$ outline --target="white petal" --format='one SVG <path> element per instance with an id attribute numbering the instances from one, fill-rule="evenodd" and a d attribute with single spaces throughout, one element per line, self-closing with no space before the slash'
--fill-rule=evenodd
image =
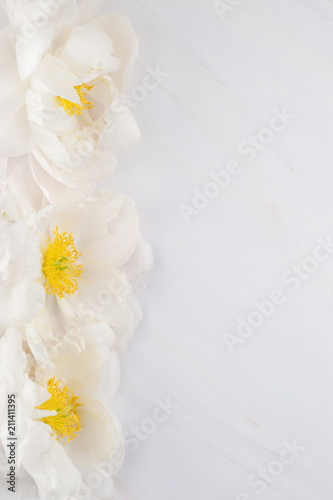
<path id="1" fill-rule="evenodd" d="M 109 37 L 112 41 L 114 49 L 113 55 L 121 61 L 121 67 L 117 72 L 112 74 L 113 82 L 119 90 L 122 90 L 126 85 L 130 76 L 132 69 L 138 53 L 138 43 L 137 38 L 128 19 L 124 16 L 111 14 L 106 16 L 95 19 L 91 22 L 91 24 L 103 30 Z"/>
<path id="2" fill-rule="evenodd" d="M 126 347 L 128 340 L 132 335 L 140 320 L 142 315 L 139 305 L 131 296 L 131 284 L 123 273 L 98 261 L 93 261 L 85 264 L 84 272 L 81 280 L 79 284 L 79 290 L 75 297 L 69 296 L 61 300 L 60 304 L 63 314 L 67 317 L 68 321 L 76 322 L 85 321 L 101 321 L 107 324 L 115 333 L 113 344 L 123 351 Z M 103 301 L 100 298 L 102 293 Z"/>
<path id="3" fill-rule="evenodd" d="M 112 103 L 105 110 L 103 118 L 103 124 L 101 127 L 102 132 L 101 143 L 104 148 L 108 148 L 113 154 L 117 154 L 121 149 L 137 141 L 140 137 L 140 131 L 131 111 L 123 100 L 121 95 L 115 86 L 111 83 L 109 86 L 109 90 Z"/>
<path id="4" fill-rule="evenodd" d="M 32 424 L 31 416 L 34 411 L 35 406 L 39 405 L 48 398 L 49 394 L 43 387 L 37 385 L 31 380 L 30 380 L 25 372 L 27 364 L 27 359 L 22 347 L 22 341 L 21 332 L 10 327 L 0 341 L 0 378 L 1 382 L 0 387 L 0 396 L 3 401 L 10 394 L 15 394 L 16 400 L 16 416 L 18 444 L 17 451 L 17 465 L 19 466 L 24 455 L 26 446 L 29 439 L 29 434 Z M 0 405 L 0 438 L 4 444 L 7 440 L 8 433 L 7 418 L 7 409 L 5 405 Z"/>
<path id="5" fill-rule="evenodd" d="M 113 45 L 108 35 L 94 26 L 88 25 L 74 27 L 67 41 L 61 57 L 72 70 L 74 72 L 82 77 L 91 69 L 102 69 L 105 73 L 114 72 L 118 70 L 120 66 L 119 60 L 112 56 L 113 50 Z"/>
<path id="6" fill-rule="evenodd" d="M 56 380 L 61 380 L 64 384 L 68 384 L 70 389 L 77 394 L 83 384 L 84 387 L 95 381 L 99 370 L 102 365 L 110 356 L 107 348 L 103 354 L 96 346 L 90 344 L 85 346 L 83 342 L 80 346 L 81 352 L 77 349 L 74 338 L 72 344 L 60 341 L 58 344 L 60 353 L 51 359 L 54 364 L 54 368 L 48 371 L 38 375 L 41 383 L 45 383 L 49 379 L 55 375 Z M 79 345 L 79 335 L 77 335 L 76 341 Z"/>
<path id="7" fill-rule="evenodd" d="M 108 264 L 116 267 L 120 267 L 126 263 L 134 252 L 137 243 L 139 232 L 139 225 L 138 218 L 133 200 L 126 200 L 116 218 L 109 223 L 108 228 L 108 234 L 103 237 L 87 242 L 84 252 L 88 257 L 101 259 Z"/>
<path id="8" fill-rule="evenodd" d="M 4 375 L 6 382 L 10 381 L 8 386 L 4 383 L 0 384 L 1 391 L 20 391 L 26 379 L 24 372 L 27 362 L 26 357 L 22 349 L 22 334 L 16 329 L 10 327 L 0 341 L 0 353 L 1 377 Z M 1 410 L 5 411 L 4 405 L 1 405 Z"/>
<path id="9" fill-rule="evenodd" d="M 0 229 L 10 237 L 10 260 L 8 266 L 8 275 L 6 280 L 2 285 L 0 291 L 0 298 L 2 305 L 2 309 L 0 317 L 0 325 L 2 329 L 20 323 L 26 323 L 31 322 L 35 314 L 44 306 L 45 294 L 44 288 L 35 281 L 41 276 L 41 255 L 39 249 L 39 238 L 28 228 L 24 221 L 15 223 L 9 223 L 6 228 Z"/>
<path id="10" fill-rule="evenodd" d="M 17 65 L 20 77 L 22 81 L 25 81 L 31 74 L 38 65 L 45 51 L 52 41 L 52 34 L 49 30 L 44 30 L 37 36 L 32 39 L 29 39 L 23 36 L 17 36 L 17 44 L 16 49 Z"/>
<path id="11" fill-rule="evenodd" d="M 50 436 L 50 427 L 39 422 L 35 422 L 29 434 L 29 439 L 22 462 L 24 467 L 37 483 L 40 493 L 50 492 L 65 493 L 74 495 L 81 482 L 81 475 L 68 456 L 65 449 L 55 438 Z"/>
<path id="12" fill-rule="evenodd" d="M 37 212 L 42 208 L 43 200 L 42 193 L 35 181 L 32 175 L 29 160 L 29 156 L 25 155 L 18 158 L 9 159 L 9 170 L 8 185 L 11 193 L 12 193 L 15 200 L 18 216 L 11 216 L 15 220 L 25 217 Z"/>
<path id="13" fill-rule="evenodd" d="M 97 400 L 84 400 L 84 406 L 79 408 L 80 423 L 82 427 L 75 439 L 68 444 L 67 448 L 69 456 L 77 463 L 81 465 L 90 465 L 94 462 L 111 460 L 114 454 L 122 449 L 123 445 L 122 434 L 121 428 L 118 422 L 108 409 Z"/>
<path id="14" fill-rule="evenodd" d="M 61 183 L 48 173 L 46 172 L 51 168 L 43 168 L 35 156 L 31 153 L 30 158 L 30 162 L 31 170 L 35 179 L 35 180 L 42 191 L 46 199 L 52 204 L 65 206 L 70 204 L 73 200 L 74 193 L 72 188 L 70 188 Z M 89 192 L 89 184 L 88 182 L 75 190 L 75 195 L 79 196 L 84 194 L 85 192 Z M 47 163 L 44 158 L 43 161 L 44 167 Z M 92 186 L 90 190 L 93 190 Z"/>
<path id="15" fill-rule="evenodd" d="M 13 320 L 14 320 L 20 323 L 26 323 L 31 322 L 36 313 L 43 307 L 45 299 L 45 293 L 43 287 L 34 282 L 33 278 L 26 277 L 26 278 L 13 285 L 10 290 L 10 303 Z"/>
<path id="16" fill-rule="evenodd" d="M 75 129 L 75 123 L 69 115 L 67 115 L 62 105 L 57 101 L 55 96 L 50 93 L 35 91 L 37 90 L 28 89 L 26 96 L 27 118 L 30 123 L 46 129 L 58 136 L 65 136 L 71 134 Z"/>
<path id="17" fill-rule="evenodd" d="M 0 34 L 0 58 L 3 70 L 0 73 L 0 82 L 1 94 L 0 101 L 1 105 L 0 122 L 0 156 L 5 157 L 16 156 L 24 154 L 31 149 L 30 143 L 31 135 L 28 123 L 26 117 L 25 100 L 26 86 L 20 81 L 16 65 L 14 50 L 9 40 L 8 34 L 8 30 L 2 30 Z"/>
<path id="18" fill-rule="evenodd" d="M 34 90 L 41 92 L 46 90 L 55 96 L 59 96 L 72 102 L 77 104 L 81 103 L 79 96 L 74 87 L 80 84 L 80 80 L 73 72 L 71 67 L 69 66 L 62 60 L 49 54 L 47 54 L 32 75 L 31 80 L 31 85 Z"/>
<path id="19" fill-rule="evenodd" d="M 7 0 L 9 19 L 16 33 L 16 50 L 19 73 L 23 81 L 27 79 L 36 68 L 45 53 L 49 48 L 52 42 L 58 34 L 69 26 L 77 13 L 76 0 L 70 0 L 70 2 L 44 2 L 44 4 L 37 0 Z"/>
<path id="20" fill-rule="evenodd" d="M 59 177 L 57 172 L 57 168 L 53 164 L 53 162 L 61 163 L 62 164 L 66 164 L 67 157 L 67 153 L 61 142 L 56 135 L 52 132 L 42 127 L 37 126 L 33 124 L 31 127 L 36 141 L 40 149 L 45 156 L 43 160 L 43 155 L 34 148 L 32 152 L 37 159 L 50 175 L 57 179 Z"/>
<path id="21" fill-rule="evenodd" d="M 73 203 L 73 201 L 68 205 L 57 210 L 54 220 L 51 224 L 51 231 L 58 225 L 64 232 L 69 226 L 74 233 L 75 242 L 80 243 L 80 251 L 90 245 L 91 241 L 98 237 L 105 236 L 108 232 L 107 225 L 118 217 L 119 213 L 127 200 L 126 196 L 110 190 L 101 190 L 92 193 L 91 197 L 82 202 Z M 83 244 L 84 240 L 88 241 Z"/>

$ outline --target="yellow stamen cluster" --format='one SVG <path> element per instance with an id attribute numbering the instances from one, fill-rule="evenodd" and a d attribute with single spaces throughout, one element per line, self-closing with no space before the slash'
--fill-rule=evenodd
<path id="1" fill-rule="evenodd" d="M 70 101 L 59 96 L 56 96 L 56 100 L 59 106 L 62 106 L 64 110 L 69 116 L 73 116 L 74 112 L 77 115 L 81 115 L 82 111 L 86 109 L 92 109 L 93 105 L 86 97 L 87 93 L 84 91 L 89 91 L 95 86 L 93 85 L 90 86 L 86 84 L 82 84 L 74 87 L 80 99 L 81 104 L 74 103 Z"/>
<path id="2" fill-rule="evenodd" d="M 66 385 L 61 390 L 59 387 L 60 381 L 55 382 L 55 376 L 48 381 L 47 388 L 52 397 L 35 409 L 54 411 L 58 413 L 54 416 L 44 417 L 39 420 L 49 425 L 52 429 L 52 435 L 55 435 L 57 440 L 60 442 L 59 438 L 61 438 L 64 445 L 66 437 L 69 442 L 74 439 L 81 428 L 79 415 L 77 413 L 77 408 L 83 405 L 76 402 L 79 398 L 70 393 Z"/>
<path id="3" fill-rule="evenodd" d="M 48 294 L 53 296 L 57 294 L 59 298 L 63 298 L 65 294 L 75 294 L 78 288 L 77 280 L 79 279 L 83 271 L 83 265 L 74 264 L 81 255 L 77 250 L 74 244 L 73 234 L 65 232 L 60 234 L 57 227 L 54 233 L 54 241 L 52 242 L 49 236 L 47 240 L 47 248 L 43 256 L 42 270 L 46 278 L 45 290 Z"/>

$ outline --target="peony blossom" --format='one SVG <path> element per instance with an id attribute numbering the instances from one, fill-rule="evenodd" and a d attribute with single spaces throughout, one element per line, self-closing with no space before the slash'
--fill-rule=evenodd
<path id="1" fill-rule="evenodd" d="M 8 5 L 9 27 L 0 30 L 1 91 L 0 142 L 0 156 L 13 157 L 29 153 L 32 171 L 41 167 L 56 181 L 75 188 L 85 182 L 110 174 L 116 163 L 116 155 L 121 148 L 136 140 L 139 136 L 138 128 L 129 109 L 121 100 L 121 93 L 129 78 L 137 52 L 137 40 L 128 20 L 123 15 L 113 15 L 92 19 L 93 8 L 102 3 L 89 0 L 78 5 L 75 0 L 56 2 L 53 8 L 35 0 L 12 0 Z"/>
<path id="2" fill-rule="evenodd" d="M 86 378 L 80 378 L 80 369 L 82 365 L 78 359 L 68 357 L 68 364 L 57 366 L 50 372 L 39 371 L 35 376 L 29 376 L 28 371 L 29 354 L 22 347 L 21 333 L 12 328 L 0 339 L 0 371 L 2 383 L 0 387 L 0 399 L 5 402 L 10 395 L 15 402 L 15 408 L 16 466 L 20 471 L 20 476 L 30 476 L 38 486 L 39 495 L 42 500 L 75 498 L 82 485 L 82 471 L 96 463 L 112 460 L 117 452 L 117 464 L 123 449 L 121 429 L 117 421 L 102 402 L 95 397 L 99 379 L 93 376 L 93 363 L 90 363 L 91 373 L 89 385 Z M 8 416 L 7 403 L 0 406 L 0 442 L 4 451 L 0 456 L 0 463 L 4 462 L 4 453 L 9 456 L 8 439 Z M 89 365 L 89 351 L 86 359 Z M 18 489 L 21 485 L 19 480 Z"/>
<path id="3" fill-rule="evenodd" d="M 11 300 L 12 317 L 27 310 L 31 314 L 21 321 L 30 325 L 43 306 L 47 311 L 54 336 L 68 331 L 69 326 L 76 325 L 103 323 L 109 328 L 115 346 L 120 350 L 124 350 L 141 316 L 141 312 L 133 293 L 133 286 L 151 263 L 151 248 L 143 243 L 140 236 L 138 218 L 133 201 L 113 190 L 103 190 L 71 200 L 60 208 L 50 205 L 36 187 L 36 197 L 31 197 L 33 181 L 29 171 L 20 169 L 10 174 L 6 191 L 0 196 L 3 218 L 0 235 L 5 242 L 12 237 L 12 246 L 2 258 L 6 297 L 8 301 L 16 289 L 17 276 L 22 278 L 23 284 L 19 281 L 22 290 L 20 302 Z M 19 258 L 13 261 L 14 271 L 12 275 L 6 271 L 8 264 L 17 254 Z M 19 327 L 19 323 L 11 324 L 10 319 L 1 324 L 3 330 L 9 326 Z M 29 285 L 36 290 L 35 294 L 26 293 Z M 18 260 L 19 267 L 14 266 Z"/>

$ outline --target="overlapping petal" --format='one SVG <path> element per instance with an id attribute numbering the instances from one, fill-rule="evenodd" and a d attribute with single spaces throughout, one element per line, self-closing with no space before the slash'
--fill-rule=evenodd
<path id="1" fill-rule="evenodd" d="M 140 137 L 139 129 L 121 94 L 129 79 L 138 50 L 137 39 L 128 19 L 120 14 L 92 19 L 104 0 L 45 0 L 7 0 L 8 27 L 0 30 L 0 83 L 1 89 L 0 152 L 0 399 L 4 402 L 10 393 L 16 398 L 17 448 L 16 468 L 19 472 L 18 499 L 38 497 L 42 500 L 72 500 L 79 495 L 84 473 L 97 463 L 113 460 L 112 469 L 115 474 L 121 462 L 124 446 L 120 425 L 106 407 L 120 383 L 119 353 L 126 351 L 128 341 L 141 318 L 141 309 L 133 293 L 144 287 L 143 274 L 152 264 L 151 248 L 141 238 L 137 212 L 133 201 L 112 189 L 97 189 L 95 183 L 114 172 L 118 152 Z M 8 417 L 6 404 L 0 404 L 0 473 L 5 474 L 7 463 Z M 60 441 L 68 439 L 65 446 Z"/>
<path id="2" fill-rule="evenodd" d="M 26 330 L 31 341 L 47 347 L 47 336 L 64 335 L 71 324 L 81 328 L 85 323 L 93 327 L 99 324 L 107 325 L 112 343 L 120 350 L 124 350 L 141 317 L 141 311 L 132 293 L 142 275 L 152 264 L 150 247 L 142 242 L 139 231 L 139 220 L 133 201 L 113 190 L 99 190 L 73 196 L 60 207 L 49 204 L 31 174 L 29 162 L 27 158 L 16 167 L 10 162 L 7 190 L 1 195 L 7 211 L 0 222 L 0 231 L 3 253 L 0 263 L 3 287 L 0 291 L 5 313 L 0 320 L 0 326 L 4 329 L 9 326 L 27 324 Z M 77 291 L 64 293 L 60 290 L 53 290 L 49 297 L 48 278 L 42 268 L 48 241 L 52 242 L 56 234 L 71 234 L 78 254 L 82 273 L 76 282 Z M 38 338 L 31 334 L 30 326 L 43 309 L 47 309 L 51 332 Z M 55 324 L 54 318 L 61 318 L 60 324 Z"/>
<path id="3" fill-rule="evenodd" d="M 4 69 L 0 72 L 1 103 L 0 124 L 0 152 L 1 157 L 19 156 L 29 151 L 32 146 L 32 140 L 26 114 L 25 103 L 25 94 L 27 90 L 27 85 L 21 82 L 17 69 L 15 57 L 15 51 L 10 36 L 10 32 L 7 28 L 0 31 L 0 58 L 1 64 Z"/>
<path id="4" fill-rule="evenodd" d="M 54 413 L 47 410 L 39 410 L 38 407 L 50 399 L 50 394 L 46 388 L 49 377 L 55 375 L 58 371 L 56 366 L 52 372 L 44 372 L 40 368 L 34 381 L 28 373 L 27 355 L 23 350 L 22 341 L 20 332 L 10 328 L 0 340 L 0 378 L 3 382 L 0 386 L 0 397 L 5 401 L 9 393 L 15 395 L 17 440 L 17 467 L 21 466 L 36 483 L 38 487 L 40 498 L 49 498 L 53 495 L 60 499 L 64 495 L 74 496 L 80 488 L 82 483 L 81 466 L 91 466 L 94 461 L 111 460 L 115 452 L 120 452 L 124 448 L 120 426 L 115 418 L 104 405 L 91 394 L 80 393 L 80 388 L 84 388 L 84 380 L 77 376 L 73 378 L 62 373 L 61 381 L 62 387 L 66 384 L 72 391 L 76 391 L 80 400 L 79 415 L 81 428 L 73 442 L 63 445 L 57 441 L 51 427 L 41 419 Z M 0 412 L 0 440 L 4 450 L 8 450 L 7 444 L 8 426 L 7 410 L 6 405 L 1 405 Z M 88 360 L 91 353 L 87 352 Z"/>
<path id="5" fill-rule="evenodd" d="M 31 151 L 39 163 L 53 179 L 70 187 L 78 187 L 87 182 L 109 175 L 116 165 L 116 157 L 121 149 L 135 141 L 141 136 L 129 107 L 122 100 L 121 92 L 127 83 L 138 51 L 137 39 L 127 18 L 120 15 L 111 15 L 91 20 L 90 15 L 99 7 L 100 1 L 78 3 L 73 0 L 66 2 L 39 2 L 35 0 L 8 0 L 8 11 L 11 27 L 0 31 L 0 63 L 3 69 L 0 73 L 0 83 L 3 90 L 0 99 L 3 111 L 0 120 L 0 156 L 15 157 Z"/>

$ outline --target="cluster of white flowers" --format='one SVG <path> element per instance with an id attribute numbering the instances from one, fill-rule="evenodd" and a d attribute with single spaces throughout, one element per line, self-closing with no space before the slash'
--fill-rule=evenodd
<path id="1" fill-rule="evenodd" d="M 133 293 L 143 287 L 143 274 L 152 264 L 151 249 L 142 241 L 134 201 L 112 189 L 97 189 L 96 182 L 113 172 L 119 150 L 139 138 L 139 130 L 129 109 L 119 105 L 122 90 L 130 75 L 137 53 L 137 39 L 127 19 L 121 15 L 94 17 L 103 0 L 7 0 L 8 26 L 0 30 L 0 303 L 0 498 L 29 498 L 25 487 L 32 484 L 38 493 L 33 497 L 45 500 L 78 500 L 84 476 L 95 463 L 111 460 L 123 453 L 123 440 L 120 425 L 106 406 L 120 383 L 118 354 L 126 350 L 127 344 L 141 317 L 141 310 Z"/>

